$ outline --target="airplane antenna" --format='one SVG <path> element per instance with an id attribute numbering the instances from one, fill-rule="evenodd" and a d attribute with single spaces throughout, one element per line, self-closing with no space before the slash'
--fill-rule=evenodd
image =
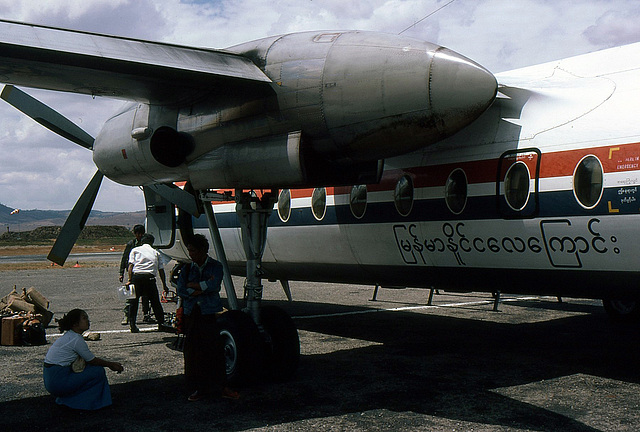
<path id="1" fill-rule="evenodd" d="M 457 0 L 450 0 L 449 2 L 432 12 L 422 18 L 414 23 L 410 26 L 401 31 L 401 32 L 397 34 L 400 35 L 428 18 Z"/>

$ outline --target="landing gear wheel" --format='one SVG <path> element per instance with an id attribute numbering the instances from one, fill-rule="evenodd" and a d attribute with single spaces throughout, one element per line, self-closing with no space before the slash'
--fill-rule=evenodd
<path id="1" fill-rule="evenodd" d="M 640 321 L 640 302 L 633 300 L 623 300 L 603 299 L 603 305 L 605 310 L 611 319 L 615 321 L 628 323 Z"/>
<path id="2" fill-rule="evenodd" d="M 226 366 L 227 379 L 230 384 L 235 386 L 239 385 L 248 384 L 256 380 L 260 371 L 258 366 L 262 364 L 263 360 L 263 341 L 257 326 L 249 316 L 241 311 L 231 310 L 222 314 L 218 320 L 220 328 L 220 333 L 223 340 Z"/>
<path id="3" fill-rule="evenodd" d="M 268 369 L 270 377 L 274 380 L 279 381 L 283 381 L 289 379 L 295 372 L 299 364 L 300 346 L 297 330 L 293 321 L 285 311 L 277 307 L 271 306 L 264 306 L 261 310 L 261 320 L 265 335 L 265 363 Z"/>

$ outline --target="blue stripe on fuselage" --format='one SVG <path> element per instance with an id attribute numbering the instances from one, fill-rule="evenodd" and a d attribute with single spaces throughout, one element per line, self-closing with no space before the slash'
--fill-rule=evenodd
<path id="1" fill-rule="evenodd" d="M 603 197 L 595 208 L 588 210 L 578 204 L 572 191 L 559 191 L 539 193 L 537 203 L 534 195 L 532 194 L 526 207 L 522 211 L 517 212 L 509 208 L 502 197 L 491 196 L 469 197 L 463 212 L 458 215 L 453 214 L 448 208 L 443 198 L 434 199 L 416 200 L 409 215 L 404 217 L 398 213 L 393 202 L 368 203 L 364 218 L 358 219 L 353 216 L 348 205 L 328 206 L 323 220 L 319 221 L 314 217 L 310 208 L 292 208 L 288 222 L 282 222 L 275 211 L 270 216 L 269 223 L 270 227 L 287 226 L 310 226 L 319 225 L 399 223 L 433 221 L 460 221 L 502 219 L 506 220 L 518 219 L 583 216 L 595 216 L 610 215 L 608 202 L 612 202 L 612 208 L 620 210 L 614 214 L 639 214 L 640 204 L 622 203 L 617 188 L 604 189 Z M 238 228 L 239 222 L 235 212 L 220 213 L 216 212 L 216 219 L 220 228 Z M 206 216 L 194 220 L 194 228 L 207 228 Z"/>

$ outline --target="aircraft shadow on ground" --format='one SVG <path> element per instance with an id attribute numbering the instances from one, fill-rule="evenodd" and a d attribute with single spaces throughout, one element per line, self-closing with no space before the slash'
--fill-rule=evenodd
<path id="1" fill-rule="evenodd" d="M 535 310 L 549 310 L 580 313 L 591 314 L 604 314 L 604 308 L 599 304 L 594 304 L 574 303 L 569 300 L 558 301 L 554 300 L 540 301 L 514 300 L 508 300 L 508 306 L 520 307 L 530 309 L 533 314 Z"/>
<path id="2" fill-rule="evenodd" d="M 507 324 L 424 314 L 397 312 L 301 319 L 295 321 L 300 330 L 356 340 L 372 342 L 368 345 L 315 354 L 303 355 L 296 376 L 289 382 L 254 385 L 243 389 L 241 401 L 206 400 L 198 403 L 186 402 L 181 375 L 112 385 L 114 406 L 95 413 L 75 413 L 56 407 L 51 397 L 39 397 L 0 404 L 0 409 L 12 416 L 4 416 L 3 430 L 12 430 L 25 425 L 36 430 L 166 430 L 170 429 L 237 430 L 278 425 L 299 421 L 338 416 L 350 416 L 356 424 L 361 413 L 373 410 L 416 413 L 454 420 L 535 430 L 590 431 L 594 429 L 562 415 L 496 394 L 492 389 L 514 386 L 580 373 L 638 383 L 640 378 L 636 360 L 640 352 L 637 328 L 611 325 L 603 314 L 576 316 L 537 323 Z M 317 314 L 323 305 L 309 304 L 284 305 L 294 316 L 305 310 L 312 310 Z M 333 305 L 332 311 L 351 312 L 363 309 Z"/>

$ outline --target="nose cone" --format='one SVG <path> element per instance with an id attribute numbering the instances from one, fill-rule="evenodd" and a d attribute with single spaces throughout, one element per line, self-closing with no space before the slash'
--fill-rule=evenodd
<path id="1" fill-rule="evenodd" d="M 475 62 L 461 55 L 446 48 L 439 48 L 432 59 L 429 71 L 429 105 L 440 129 L 443 134 L 448 135 L 454 133 L 474 120 L 491 105 L 497 93 L 497 82 L 493 74 Z"/>

